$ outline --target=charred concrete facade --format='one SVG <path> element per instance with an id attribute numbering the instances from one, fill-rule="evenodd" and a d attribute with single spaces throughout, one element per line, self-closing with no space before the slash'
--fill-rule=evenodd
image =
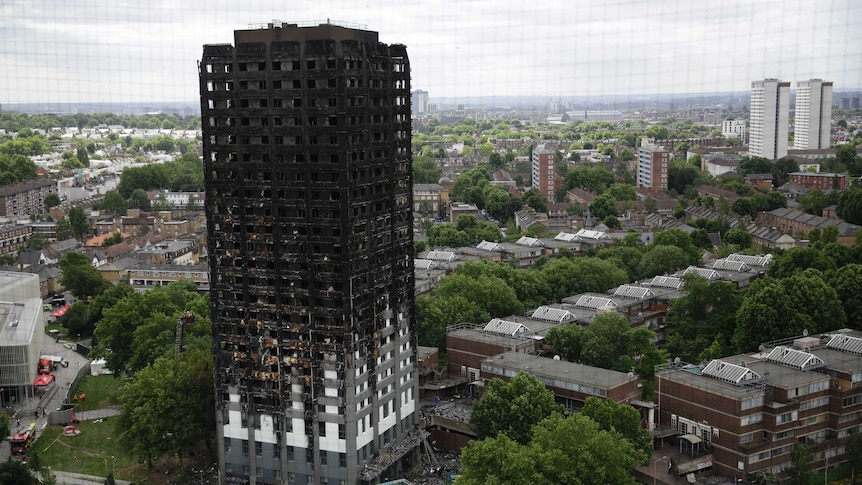
<path id="1" fill-rule="evenodd" d="M 340 484 L 373 483 L 401 475 L 402 467 L 416 456 L 414 446 L 422 440 L 417 427 L 417 377 L 412 255 L 410 69 L 405 46 L 380 44 L 376 32 L 326 24 L 308 27 L 275 22 L 263 28 L 235 32 L 235 44 L 205 45 L 199 69 L 203 128 L 214 353 L 221 482 L 261 484 Z"/>

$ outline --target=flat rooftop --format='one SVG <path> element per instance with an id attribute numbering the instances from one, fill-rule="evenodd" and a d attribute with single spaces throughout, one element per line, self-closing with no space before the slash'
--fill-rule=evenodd
<path id="1" fill-rule="evenodd" d="M 633 380 L 637 380 L 637 376 L 630 376 L 626 373 L 570 362 L 518 352 L 506 352 L 506 353 L 482 360 L 483 369 L 486 365 L 499 367 L 515 371 L 523 371 L 535 376 L 556 379 L 584 384 L 604 389 L 610 389 Z"/>
<path id="2" fill-rule="evenodd" d="M 41 300 L 36 297 L 25 302 L 12 302 L 0 301 L 0 346 L 24 346 L 30 344 L 36 331 L 41 331 Z"/>

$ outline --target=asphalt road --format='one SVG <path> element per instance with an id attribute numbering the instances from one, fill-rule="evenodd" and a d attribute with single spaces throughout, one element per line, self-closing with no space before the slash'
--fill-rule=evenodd
<path id="1" fill-rule="evenodd" d="M 36 421 L 37 428 L 36 437 L 40 436 L 49 421 L 48 416 L 36 412 L 37 407 L 44 407 L 48 415 L 59 410 L 67 394 L 69 386 L 80 369 L 86 365 L 87 359 L 74 351 L 75 344 L 62 341 L 57 341 L 46 335 L 43 344 L 41 355 L 57 355 L 69 362 L 68 367 L 59 366 L 52 374 L 56 376 L 56 380 L 50 385 L 54 388 L 44 392 L 38 391 L 35 397 L 31 397 L 26 401 L 13 407 L 14 411 L 10 421 L 12 433 L 16 432 L 20 421 L 20 427 L 23 428 Z M 9 440 L 5 439 L 0 446 L 0 462 L 5 462 L 10 456 Z M 49 398 L 40 400 L 41 396 L 51 394 Z"/>

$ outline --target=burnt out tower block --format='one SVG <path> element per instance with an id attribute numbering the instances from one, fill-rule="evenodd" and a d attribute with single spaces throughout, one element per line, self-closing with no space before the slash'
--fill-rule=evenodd
<path id="1" fill-rule="evenodd" d="M 423 432 L 418 427 L 412 226 L 410 72 L 406 46 L 381 44 L 376 32 L 329 23 L 307 27 L 275 21 L 260 28 L 234 31 L 234 44 L 205 45 L 199 67 L 205 172 L 220 478 L 222 483 L 278 484 L 340 484 L 373 483 L 403 476 L 405 464 L 415 460 Z"/>

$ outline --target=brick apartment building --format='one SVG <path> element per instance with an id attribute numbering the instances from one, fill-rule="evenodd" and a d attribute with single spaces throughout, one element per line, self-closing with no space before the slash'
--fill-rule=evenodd
<path id="1" fill-rule="evenodd" d="M 556 191 L 561 187 L 562 179 L 555 171 L 555 152 L 543 145 L 541 145 L 532 151 L 531 168 L 532 188 L 536 189 L 541 196 L 545 198 L 548 202 L 554 202 Z"/>
<path id="2" fill-rule="evenodd" d="M 673 469 L 680 475 L 711 466 L 716 474 L 729 478 L 747 478 L 761 470 L 779 474 L 790 464 L 791 449 L 798 442 L 806 443 L 813 458 L 812 467 L 821 469 L 827 465 L 836 465 L 846 460 L 845 449 L 849 434 L 860 430 L 862 405 L 862 332 L 845 329 L 830 333 L 763 344 L 759 353 L 716 359 L 701 365 L 675 363 L 657 370 L 655 381 L 656 399 L 660 424 L 674 430 L 682 448 L 696 448 L 701 453 L 692 460 L 671 458 Z"/>
<path id="3" fill-rule="evenodd" d="M 555 396 L 556 401 L 570 410 L 580 410 L 587 398 L 594 397 L 628 403 L 640 398 L 641 392 L 638 386 L 638 379 L 636 375 L 551 358 L 535 356 L 517 352 L 507 352 L 502 354 L 482 360 L 480 375 L 483 380 L 498 378 L 506 382 L 521 372 L 529 373 L 543 383 Z"/>
<path id="4" fill-rule="evenodd" d="M 671 156 L 671 152 L 665 149 L 655 145 L 644 144 L 638 148 L 637 182 L 637 186 L 662 190 L 668 188 L 668 173 Z"/>
<path id="5" fill-rule="evenodd" d="M 819 189 L 824 191 L 833 190 L 837 190 L 842 191 L 847 189 L 847 175 L 843 174 L 822 172 L 794 172 L 789 174 L 789 181 L 806 188 L 813 189 Z"/>
<path id="6" fill-rule="evenodd" d="M 58 190 L 56 181 L 46 178 L 38 178 L 0 187 L 0 216 L 40 214 L 46 212 L 44 201 L 45 197 L 50 194 L 57 194 Z"/>
<path id="7" fill-rule="evenodd" d="M 198 288 L 201 293 L 207 293 L 209 290 L 209 271 L 207 266 L 203 265 L 191 265 L 187 266 L 167 265 L 158 265 L 147 264 L 128 269 L 129 281 L 130 285 L 138 292 L 143 292 L 152 288 L 167 285 L 176 281 L 187 280 L 193 282 Z"/>
<path id="8" fill-rule="evenodd" d="M 32 227 L 19 225 L 0 227 L 0 254 L 14 254 L 24 246 L 32 233 Z"/>

